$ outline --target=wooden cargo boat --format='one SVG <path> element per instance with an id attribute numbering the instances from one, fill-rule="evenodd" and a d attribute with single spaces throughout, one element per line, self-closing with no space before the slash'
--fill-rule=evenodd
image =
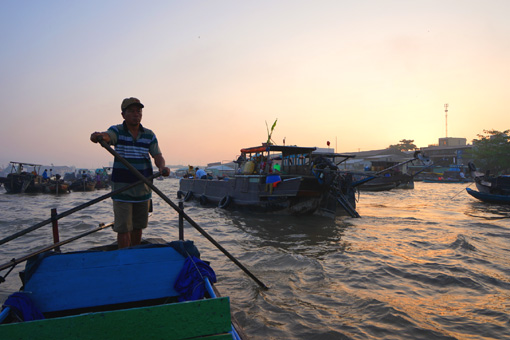
<path id="1" fill-rule="evenodd" d="M 0 318 L 0 338 L 11 339 L 55 339 L 140 338 L 195 339 L 209 337 L 216 339 L 241 339 L 245 336 L 231 315 L 229 297 L 220 297 L 213 285 L 217 278 L 209 264 L 201 260 L 201 254 L 191 241 L 180 240 L 168 243 L 160 239 L 144 240 L 142 245 L 121 249 L 115 244 L 83 251 L 63 253 L 50 250 L 110 226 L 104 225 L 68 240 L 56 243 L 31 254 L 0 265 L 0 270 L 5 270 L 26 260 L 27 264 L 21 275 L 22 283 L 20 291 L 12 294 L 4 303 Z M 85 204 L 59 215 L 52 215 L 51 219 L 1 240 L 2 244 L 89 205 Z M 96 202 L 112 196 L 108 194 L 92 201 Z M 183 235 L 182 225 L 178 234 Z"/>
<path id="2" fill-rule="evenodd" d="M 339 172 L 338 167 L 340 163 L 353 156 L 333 153 L 317 153 L 315 147 L 282 146 L 268 144 L 256 147 L 241 149 L 241 155 L 236 162 L 238 167 L 235 175 L 220 179 L 207 179 L 185 178 L 180 179 L 178 196 L 188 200 L 193 198 L 200 201 L 201 205 L 214 205 L 223 208 L 247 209 L 251 211 L 280 213 L 293 215 L 312 214 L 330 217 L 348 214 L 353 217 L 360 217 L 355 209 L 356 204 L 354 191 L 351 186 L 352 176 L 348 173 Z M 341 159 L 339 163 L 334 163 L 337 159 Z"/>
<path id="3" fill-rule="evenodd" d="M 94 191 L 96 188 L 96 181 L 88 179 L 78 179 L 76 180 L 70 184 L 69 189 L 72 191 L 78 191 L 82 192 L 87 191 Z"/>
<path id="4" fill-rule="evenodd" d="M 352 184 L 361 191 L 388 191 L 394 189 L 414 189 L 414 178 L 422 172 L 433 165 L 430 159 L 426 156 L 422 155 L 420 151 L 415 151 L 412 159 L 407 160 L 399 163 L 394 164 L 386 168 L 376 172 L 354 173 L 356 181 Z M 404 173 L 393 170 L 408 163 L 412 163 L 418 160 L 423 164 L 423 168 L 412 174 Z"/>
<path id="5" fill-rule="evenodd" d="M 10 161 L 11 171 L 6 177 L 1 179 L 2 182 L 7 193 L 39 193 L 43 192 L 42 176 L 39 175 L 41 165 L 35 164 Z M 30 167 L 34 168 L 31 172 L 27 171 Z"/>
<path id="6" fill-rule="evenodd" d="M 44 183 L 44 192 L 48 193 L 59 194 L 68 193 L 70 192 L 69 185 L 69 184 L 64 181 L 59 174 L 57 174 L 55 179 L 51 179 L 46 183 Z"/>
<path id="7" fill-rule="evenodd" d="M 133 338 L 146 339 L 151 338 L 192 339 L 215 335 L 219 339 L 239 339 L 239 333 L 232 325 L 229 298 L 216 296 L 211 283 L 217 281 L 213 271 L 196 256 L 200 256 L 191 241 L 172 243 L 159 243 L 122 249 L 109 250 L 102 248 L 81 252 L 64 253 L 46 252 L 29 260 L 24 272 L 23 289 L 9 297 L 0 318 L 4 322 L 0 326 L 0 337 L 7 339 L 62 339 Z M 192 296 L 193 288 L 203 293 Z M 192 273 L 198 268 L 201 273 Z M 185 302 L 183 297 L 191 299 Z"/>

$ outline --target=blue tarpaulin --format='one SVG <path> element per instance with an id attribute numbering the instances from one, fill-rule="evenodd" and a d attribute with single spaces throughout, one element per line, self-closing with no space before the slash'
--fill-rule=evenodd
<path id="1" fill-rule="evenodd" d="M 11 294 L 3 304 L 2 308 L 9 307 L 11 308 L 11 311 L 18 315 L 22 320 L 26 321 L 30 321 L 35 320 L 44 319 L 44 316 L 34 304 L 27 294 L 22 292 L 16 292 Z"/>
<path id="2" fill-rule="evenodd" d="M 208 277 L 211 282 L 216 283 L 216 276 L 212 268 L 208 264 L 193 256 L 186 257 L 186 259 L 182 269 L 177 278 L 174 287 L 175 290 L 180 294 L 179 301 L 189 301 L 202 299 L 205 295 L 206 288 L 205 287 L 204 277 Z"/>
<path id="3" fill-rule="evenodd" d="M 279 182 L 281 182 L 281 177 L 278 175 L 268 175 L 266 178 L 266 184 L 271 184 L 274 186 L 272 187 L 276 187 Z"/>

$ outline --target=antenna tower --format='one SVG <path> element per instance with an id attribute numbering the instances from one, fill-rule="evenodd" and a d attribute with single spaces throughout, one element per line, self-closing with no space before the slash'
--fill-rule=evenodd
<path id="1" fill-rule="evenodd" d="M 444 103 L 445 113 L 445 122 L 446 136 L 445 136 L 447 139 L 448 135 L 448 127 L 447 123 L 448 109 L 449 105 L 447 102 L 445 105 Z"/>

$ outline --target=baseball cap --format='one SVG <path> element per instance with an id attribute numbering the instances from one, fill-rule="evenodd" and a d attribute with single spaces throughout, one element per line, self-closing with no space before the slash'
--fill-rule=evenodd
<path id="1" fill-rule="evenodd" d="M 125 98 L 122 102 L 121 106 L 121 110 L 123 111 L 132 105 L 136 105 L 142 108 L 144 108 L 144 106 L 140 101 L 139 99 L 132 97 L 128 98 Z"/>

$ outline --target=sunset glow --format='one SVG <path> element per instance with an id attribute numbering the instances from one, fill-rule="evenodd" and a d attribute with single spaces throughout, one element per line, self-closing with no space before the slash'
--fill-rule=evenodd
<path id="1" fill-rule="evenodd" d="M 277 1 L 237 2 L 173 1 L 5 2 L 1 14 L 2 46 L 0 61 L 2 113 L 0 166 L 16 161 L 94 168 L 108 164 L 112 156 L 88 140 L 91 133 L 121 122 L 120 103 L 124 97 L 136 96 L 145 104 L 142 124 L 155 131 L 168 164 L 201 164 L 233 160 L 242 147 L 256 146 L 267 138 L 266 125 L 278 120 L 272 139 L 277 143 L 325 147 L 328 139 L 338 152 L 350 152 L 385 148 L 404 139 L 413 139 L 418 147 L 435 144 L 440 137 L 464 137 L 469 142 L 485 129 L 505 130 L 510 128 L 508 87 L 510 80 L 510 21 L 506 18 L 510 5 L 507 1 L 367 1 Z M 447 133 L 444 103 L 449 103 Z"/>

